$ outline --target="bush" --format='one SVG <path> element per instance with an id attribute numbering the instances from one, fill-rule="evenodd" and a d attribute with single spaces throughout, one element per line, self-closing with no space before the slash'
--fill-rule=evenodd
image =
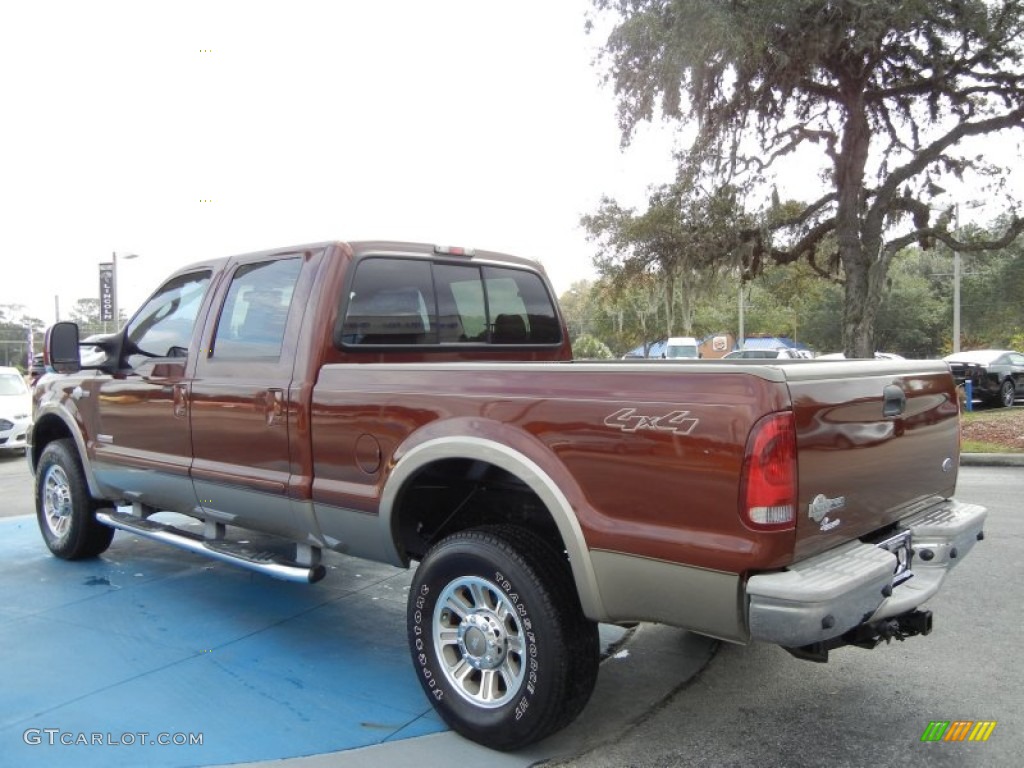
<path id="1" fill-rule="evenodd" d="M 575 359 L 610 359 L 614 357 L 613 353 L 605 343 L 590 335 L 585 334 L 578 337 L 573 343 L 573 355 Z"/>

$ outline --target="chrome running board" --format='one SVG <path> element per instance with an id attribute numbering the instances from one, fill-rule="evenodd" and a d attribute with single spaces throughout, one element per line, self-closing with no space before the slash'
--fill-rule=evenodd
<path id="1" fill-rule="evenodd" d="M 98 511 L 95 516 L 97 521 L 113 528 L 127 531 L 158 542 L 168 544 L 221 561 L 259 572 L 282 580 L 304 583 L 315 583 L 326 575 L 326 568 L 318 563 L 312 566 L 303 565 L 271 552 L 259 551 L 241 544 L 221 539 L 207 539 L 197 534 L 135 515 L 112 511 Z"/>

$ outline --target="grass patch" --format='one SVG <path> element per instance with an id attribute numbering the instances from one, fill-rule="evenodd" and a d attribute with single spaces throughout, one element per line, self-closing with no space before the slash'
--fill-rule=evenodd
<path id="1" fill-rule="evenodd" d="M 962 453 L 1024 453 L 1024 407 L 1017 406 L 1012 408 L 981 409 L 969 412 L 962 412 Z"/>
<path id="2" fill-rule="evenodd" d="M 999 444 L 985 442 L 972 440 L 962 440 L 961 453 L 1018 453 L 1022 452 L 1020 449 Z"/>

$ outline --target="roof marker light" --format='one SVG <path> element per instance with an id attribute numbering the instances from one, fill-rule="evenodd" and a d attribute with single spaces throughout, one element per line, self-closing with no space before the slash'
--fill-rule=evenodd
<path id="1" fill-rule="evenodd" d="M 434 245 L 434 253 L 447 255 L 473 257 L 475 253 L 474 249 L 455 246 L 450 246 Z"/>

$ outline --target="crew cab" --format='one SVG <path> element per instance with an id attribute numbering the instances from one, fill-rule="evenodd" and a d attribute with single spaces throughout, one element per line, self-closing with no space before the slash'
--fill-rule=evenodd
<path id="1" fill-rule="evenodd" d="M 953 499 L 959 464 L 958 399 L 946 363 L 922 361 L 572 361 L 568 335 L 542 268 L 532 261 L 487 251 L 393 242 L 326 242 L 202 262 L 173 273 L 119 333 L 88 341 L 104 359 L 83 367 L 77 326 L 58 322 L 46 335 L 47 362 L 57 371 L 36 385 L 30 451 L 41 535 L 54 555 L 69 559 L 99 556 L 117 528 L 282 578 L 313 583 L 324 576 L 324 550 L 404 566 L 417 563 L 408 606 L 408 638 L 415 674 L 442 718 L 465 736 L 500 750 L 522 747 L 567 725 L 587 704 L 598 672 L 598 622 L 662 622 L 735 643 L 768 641 L 820 662 L 835 648 L 929 633 L 932 613 L 920 608 L 981 537 L 986 510 Z M 152 519 L 160 511 L 178 512 L 197 521 L 187 526 Z M 253 531 L 282 546 L 253 547 Z"/>

